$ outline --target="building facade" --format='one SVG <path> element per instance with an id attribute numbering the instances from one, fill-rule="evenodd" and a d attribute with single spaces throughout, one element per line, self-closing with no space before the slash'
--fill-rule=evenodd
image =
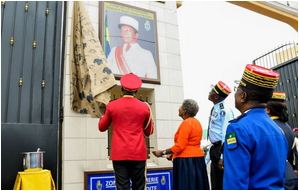
<path id="1" fill-rule="evenodd" d="M 77 113 L 71 109 L 70 98 L 70 51 L 71 47 L 70 43 L 72 27 L 73 1 L 61 2 L 40 2 L 36 1 L 24 2 L 2 2 L 2 34 L 1 83 L 2 87 L 1 144 L 2 154 L 1 165 L 1 177 L 2 189 L 12 189 L 18 171 L 23 171 L 22 160 L 22 152 L 34 152 L 38 148 L 45 152 L 43 169 L 50 169 L 57 189 L 70 190 L 84 190 L 84 171 L 112 171 L 112 163 L 109 157 L 109 143 L 111 132 L 99 132 L 98 127 L 99 118 L 93 118 L 89 115 Z M 156 16 L 156 24 L 157 54 L 159 77 L 159 83 L 144 82 L 136 97 L 150 103 L 155 125 L 155 132 L 147 141 L 149 149 L 147 164 L 147 168 L 166 167 L 172 167 L 172 163 L 163 158 L 159 159 L 153 156 L 150 151 L 154 149 L 162 149 L 169 148 L 173 143 L 173 136 L 182 119 L 178 116 L 178 109 L 184 98 L 177 16 L 177 2 L 173 1 L 160 2 L 140 1 L 127 1 L 120 4 L 126 6 L 154 12 Z M 84 1 L 84 6 L 90 18 L 94 29 L 99 35 L 100 15 L 100 3 L 96 1 Z M 117 84 L 111 91 L 111 99 L 120 98 L 120 83 L 118 78 Z"/>
<path id="2" fill-rule="evenodd" d="M 143 83 L 136 97 L 147 101 L 151 104 L 151 108 L 155 124 L 155 132 L 149 139 L 149 147 L 156 149 L 170 148 L 173 144 L 173 136 L 181 121 L 178 115 L 178 109 L 184 98 L 181 66 L 180 51 L 177 17 L 176 11 L 177 5 L 175 1 L 162 3 L 158 2 L 140 2 L 123 2 L 124 4 L 153 11 L 156 12 L 157 24 L 157 33 L 159 49 L 160 80 L 160 84 Z M 70 41 L 73 6 L 73 2 L 67 2 L 67 12 L 65 42 L 63 96 L 64 120 L 62 126 L 62 189 L 67 190 L 82 190 L 84 187 L 84 171 L 97 171 L 112 170 L 112 164 L 109 158 L 109 150 L 108 148 L 109 132 L 99 132 L 97 124 L 99 119 L 93 118 L 86 114 L 79 114 L 71 110 L 70 101 L 70 82 L 69 65 Z M 99 2 L 87 1 L 84 4 L 95 30 L 99 30 Z M 147 162 L 147 168 L 158 167 L 171 167 L 172 163 L 163 158 L 155 158 L 150 152 Z M 111 99 L 120 98 L 120 84 L 118 79 L 117 86 L 112 89 L 111 94 Z"/>

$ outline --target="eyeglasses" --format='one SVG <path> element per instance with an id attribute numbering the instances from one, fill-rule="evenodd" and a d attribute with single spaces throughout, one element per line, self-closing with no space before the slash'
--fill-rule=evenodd
<path id="1" fill-rule="evenodd" d="M 239 87 L 241 86 L 234 86 L 234 91 L 235 93 L 238 89 L 243 92 L 245 92 L 240 88 Z"/>
<path id="2" fill-rule="evenodd" d="M 234 92 L 236 92 L 238 88 L 238 86 L 234 86 Z"/>
<path id="3" fill-rule="evenodd" d="M 213 89 L 208 93 L 213 94 L 219 95 L 217 93 L 217 91 L 216 93 Z"/>

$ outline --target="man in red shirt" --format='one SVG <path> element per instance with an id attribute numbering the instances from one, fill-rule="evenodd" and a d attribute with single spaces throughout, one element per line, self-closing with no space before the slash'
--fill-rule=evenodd
<path id="1" fill-rule="evenodd" d="M 146 189 L 146 168 L 147 152 L 145 140 L 145 136 L 147 137 L 153 134 L 154 128 L 151 112 L 148 104 L 139 100 L 134 97 L 137 91 L 142 85 L 141 79 L 132 73 L 130 74 L 123 75 L 120 81 L 122 87 L 123 97 L 108 103 L 105 113 L 99 121 L 98 126 L 99 130 L 103 132 L 107 130 L 112 122 L 113 128 L 111 158 L 113 162 L 113 166 L 115 173 L 116 190 L 130 190 L 130 178 L 132 183 L 132 189 L 142 190 Z"/>

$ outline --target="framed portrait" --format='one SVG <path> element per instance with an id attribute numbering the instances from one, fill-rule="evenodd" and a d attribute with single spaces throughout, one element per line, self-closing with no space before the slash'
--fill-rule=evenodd
<path id="1" fill-rule="evenodd" d="M 140 8 L 116 2 L 108 1 L 99 1 L 99 38 L 102 44 L 107 60 L 109 66 L 116 79 L 120 79 L 122 75 L 129 73 L 133 73 L 140 77 L 143 82 L 156 84 L 160 84 L 160 78 L 159 55 L 158 45 L 157 24 L 156 13 L 153 11 Z"/>

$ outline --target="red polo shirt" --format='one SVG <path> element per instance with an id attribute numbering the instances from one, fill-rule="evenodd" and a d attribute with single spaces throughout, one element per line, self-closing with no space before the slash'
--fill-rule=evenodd
<path id="1" fill-rule="evenodd" d="M 125 96 L 116 100 L 109 102 L 107 106 L 106 111 L 102 118 L 99 120 L 98 127 L 101 132 L 106 131 L 109 127 L 112 121 L 113 127 L 112 143 L 111 154 L 111 160 L 124 160 L 143 161 L 147 160 L 147 153 L 145 140 L 144 136 L 148 136 L 152 134 L 154 130 L 154 127 L 152 117 L 150 120 L 150 112 L 149 108 L 147 104 L 137 99 L 132 96 L 126 96 Z M 150 122 L 146 130 L 144 129 L 148 123 L 149 118 Z"/>

